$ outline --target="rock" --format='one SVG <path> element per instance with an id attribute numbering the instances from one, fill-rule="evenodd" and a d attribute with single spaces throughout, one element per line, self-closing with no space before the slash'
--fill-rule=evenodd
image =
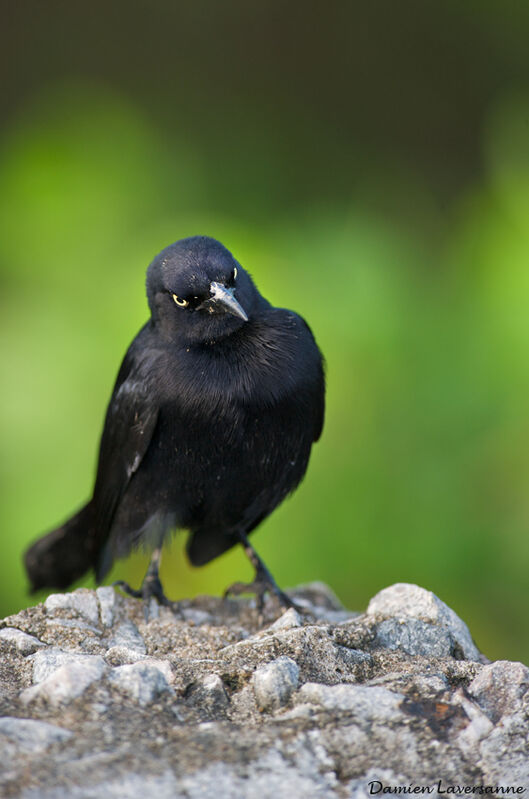
<path id="1" fill-rule="evenodd" d="M 297 605 L 306 610 L 316 618 L 329 622 L 338 623 L 359 615 L 344 608 L 334 592 L 324 582 L 314 581 L 314 582 L 298 586 L 295 590 L 295 600 Z"/>
<path id="2" fill-rule="evenodd" d="M 410 655 L 424 655 L 434 657 L 445 657 L 450 656 L 453 650 L 453 640 L 448 630 L 440 630 L 433 624 L 417 619 L 405 619 L 398 618 L 383 620 L 377 627 L 376 642 L 380 648 L 392 650 L 400 650 Z"/>
<path id="3" fill-rule="evenodd" d="M 83 617 L 95 626 L 99 621 L 99 610 L 97 600 L 93 593 L 84 589 L 80 589 L 72 593 L 60 594 L 50 594 L 43 605 L 49 613 L 65 610 L 73 611 L 74 613 Z"/>
<path id="4" fill-rule="evenodd" d="M 115 631 L 112 639 L 111 646 L 117 646 L 126 648 L 130 650 L 134 650 L 139 653 L 146 654 L 146 646 L 144 640 L 135 624 L 131 620 L 126 620 L 118 625 Z"/>
<path id="5" fill-rule="evenodd" d="M 185 608 L 182 612 L 183 617 L 187 622 L 191 622 L 196 625 L 205 624 L 210 624 L 213 620 L 210 614 L 206 611 L 198 609 L 189 608 Z"/>
<path id="6" fill-rule="evenodd" d="M 125 774 L 118 780 L 112 779 L 99 784 L 69 787 L 67 794 L 53 790 L 43 792 L 40 788 L 31 789 L 24 792 L 22 799 L 136 799 L 148 799 L 152 797 L 159 799 L 179 799 L 183 796 L 178 790 L 178 784 L 173 774 L 169 770 L 160 775 L 156 774 L 141 775 L 136 773 Z"/>
<path id="7" fill-rule="evenodd" d="M 229 699 L 222 680 L 218 674 L 208 674 L 196 683 L 191 685 L 188 690 L 188 696 L 194 705 L 206 710 L 208 714 L 214 717 L 224 716 L 229 703 Z"/>
<path id="8" fill-rule="evenodd" d="M 99 606 L 100 623 L 106 627 L 112 627 L 117 606 L 117 596 L 113 587 L 109 586 L 101 586 L 96 589 L 96 595 Z"/>
<path id="9" fill-rule="evenodd" d="M 529 709 L 529 669 L 521 663 L 514 663 L 506 661 L 497 661 L 482 668 L 469 687 L 469 693 L 477 702 L 491 720 L 496 723 L 503 716 L 517 712 L 524 704 L 524 696 L 526 700 L 525 707 Z"/>
<path id="10" fill-rule="evenodd" d="M 56 647 L 48 647 L 38 651 L 32 656 L 33 666 L 33 682 L 38 683 L 42 682 L 54 673 L 59 668 L 67 664 L 75 664 L 82 668 L 84 666 L 88 666 L 96 660 L 103 661 L 99 656 L 80 654 L 69 651 L 64 651 Z"/>
<path id="11" fill-rule="evenodd" d="M 114 668 L 109 676 L 109 682 L 140 705 L 147 705 L 163 693 L 170 693 L 171 689 L 162 667 L 144 661 Z"/>
<path id="12" fill-rule="evenodd" d="M 301 745 L 286 757 L 279 747 L 271 747 L 262 753 L 261 758 L 251 761 L 243 771 L 228 761 L 209 764 L 205 768 L 184 776 L 180 785 L 182 792 L 180 796 L 190 799 L 201 799 L 212 796 L 234 799 L 241 797 L 245 799 L 291 799 L 301 797 L 316 799 L 341 795 L 334 792 L 339 789 L 337 777 L 329 768 L 326 772 L 321 768 L 318 759 L 308 750 L 303 751 Z"/>
<path id="13" fill-rule="evenodd" d="M 28 655 L 34 653 L 36 650 L 45 646 L 45 644 L 35 637 L 17 629 L 8 627 L 0 630 L 0 643 L 4 642 L 5 643 L 14 646 L 19 653 L 23 655 Z"/>
<path id="14" fill-rule="evenodd" d="M 364 615 L 349 613 L 326 586 L 311 584 L 289 592 L 298 606 L 307 610 L 307 614 L 292 609 L 280 614 L 273 598 L 266 601 L 262 619 L 252 600 L 205 597 L 179 601 L 180 616 L 167 607 L 145 614 L 144 603 L 105 588 L 70 593 L 0 622 L 0 749 L 0 795 L 28 799 L 122 797 L 129 799 L 223 797 L 368 797 L 370 780 L 396 793 L 400 787 L 447 785 L 500 785 L 529 788 L 529 670 L 523 665 L 500 661 L 490 664 L 478 652 L 464 623 L 433 594 L 416 586 L 397 585 L 378 593 Z"/>
<path id="15" fill-rule="evenodd" d="M 370 601 L 367 611 L 367 616 L 373 616 L 380 621 L 377 630 L 377 642 L 382 648 L 399 649 L 411 655 L 426 655 L 437 657 L 452 655 L 461 659 L 480 660 L 480 655 L 464 622 L 443 602 L 431 592 L 415 585 L 400 583 L 381 591 Z"/>
<path id="16" fill-rule="evenodd" d="M 103 658 L 96 656 L 84 656 L 82 661 L 80 657 L 76 661 L 68 662 L 56 669 L 48 676 L 36 685 L 23 691 L 20 696 L 24 704 L 40 699 L 51 705 L 65 704 L 81 696 L 92 683 L 101 679 L 107 668 Z"/>
<path id="17" fill-rule="evenodd" d="M 0 721 L 0 738 L 2 755 L 4 767 L 6 757 L 13 757 L 19 754 L 33 754 L 38 753 L 56 743 L 65 741 L 72 737 L 72 732 L 52 724 L 43 721 L 10 717 L 2 717 Z"/>
<path id="18" fill-rule="evenodd" d="M 105 652 L 105 658 L 110 665 L 115 666 L 130 664 L 144 660 L 146 656 L 144 650 L 143 652 L 136 649 L 131 649 L 125 646 L 112 646 Z"/>
<path id="19" fill-rule="evenodd" d="M 259 710 L 271 710 L 280 707 L 288 702 L 293 692 L 297 688 L 299 677 L 299 668 L 296 662 L 289 657 L 283 656 L 254 671 L 253 682 L 255 696 Z"/>
<path id="20" fill-rule="evenodd" d="M 319 706 L 326 710 L 339 712 L 348 711 L 352 713 L 355 723 L 370 724 L 374 722 L 386 723 L 390 721 L 403 720 L 404 714 L 400 708 L 405 696 L 380 687 L 371 687 L 351 685 L 339 685 L 329 686 L 311 683 L 307 683 L 299 690 L 296 700 Z"/>
<path id="21" fill-rule="evenodd" d="M 173 670 L 170 661 L 152 657 L 148 657 L 142 661 L 144 664 L 152 666 L 159 670 L 164 677 L 168 684 L 172 684 L 175 680 Z"/>
<path id="22" fill-rule="evenodd" d="M 290 608 L 282 614 L 268 629 L 271 631 L 286 629 L 290 629 L 294 627 L 300 627 L 302 624 L 302 620 L 300 615 L 294 608 Z"/>
<path id="23" fill-rule="evenodd" d="M 490 734 L 481 740 L 479 746 L 479 758 L 478 762 L 483 776 L 483 782 L 494 785 L 507 785 L 524 786 L 526 792 L 529 786 L 529 747 L 527 718 L 518 712 L 511 715 L 506 716 L 491 730 Z"/>
<path id="24" fill-rule="evenodd" d="M 300 627 L 274 629 L 270 627 L 262 631 L 221 649 L 219 653 L 226 661 L 237 662 L 244 661 L 255 666 L 266 664 L 280 656 L 287 656 L 296 662 L 300 670 L 301 680 L 321 681 L 327 683 L 356 680 L 359 673 L 372 657 L 368 654 L 358 655 L 358 650 L 336 643 L 349 638 L 342 629 L 336 636 L 327 628 L 310 623 Z"/>
<path id="25" fill-rule="evenodd" d="M 493 729 L 493 725 L 480 708 L 467 699 L 466 695 L 460 690 L 454 698 L 454 700 L 460 703 L 470 723 L 462 729 L 458 736 L 458 746 L 471 757 L 478 747 L 481 740 L 487 737 Z"/>

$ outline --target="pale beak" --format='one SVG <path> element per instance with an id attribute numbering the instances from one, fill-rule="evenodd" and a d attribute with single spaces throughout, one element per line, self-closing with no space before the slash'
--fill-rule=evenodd
<path id="1" fill-rule="evenodd" d="M 211 298 L 203 304 L 213 313 L 229 313 L 242 319 L 248 322 L 248 316 L 238 301 L 234 297 L 235 288 L 228 288 L 222 284 L 217 282 L 212 282 L 210 285 Z"/>

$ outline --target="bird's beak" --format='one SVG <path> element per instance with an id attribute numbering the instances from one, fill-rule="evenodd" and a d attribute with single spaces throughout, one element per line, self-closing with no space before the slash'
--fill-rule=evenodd
<path id="1" fill-rule="evenodd" d="M 242 319 L 248 322 L 248 316 L 240 304 L 235 298 L 233 288 L 228 288 L 222 284 L 217 282 L 212 282 L 210 285 L 211 298 L 205 303 L 211 312 L 229 313 Z"/>

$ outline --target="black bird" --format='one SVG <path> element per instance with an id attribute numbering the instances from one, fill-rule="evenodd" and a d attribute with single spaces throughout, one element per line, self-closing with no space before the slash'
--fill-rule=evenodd
<path id="1" fill-rule="evenodd" d="M 65 588 L 91 568 L 101 582 L 115 558 L 121 558 L 140 545 L 153 551 L 152 561 L 139 591 L 117 582 L 129 594 L 146 598 L 152 596 L 167 604 L 158 575 L 161 547 L 168 532 L 180 527 L 190 532 L 186 550 L 193 565 L 203 565 L 240 542 L 257 572 L 252 584 L 235 583 L 226 593 L 255 592 L 261 607 L 265 591 L 273 591 L 283 605 L 291 605 L 251 545 L 247 535 L 295 489 L 305 474 L 312 445 L 321 435 L 324 412 L 323 359 L 306 322 L 294 312 L 272 306 L 258 291 L 250 276 L 223 245 L 210 237 L 196 236 L 178 241 L 164 249 L 148 267 L 146 285 L 151 317 L 132 342 L 121 365 L 107 411 L 92 498 L 76 515 L 32 545 L 25 554 L 25 565 L 34 591 L 44 587 Z"/>

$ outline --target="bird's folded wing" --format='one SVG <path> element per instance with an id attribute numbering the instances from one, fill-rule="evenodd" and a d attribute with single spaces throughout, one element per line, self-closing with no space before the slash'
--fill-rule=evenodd
<path id="1" fill-rule="evenodd" d="M 108 408 L 101 440 L 97 473 L 93 498 L 95 517 L 96 536 L 102 542 L 107 538 L 119 503 L 132 477 L 139 467 L 148 449 L 157 423 L 159 408 L 157 397 L 153 387 L 156 383 L 148 378 L 154 364 L 155 354 L 150 359 L 145 352 L 140 359 L 134 356 L 129 349 L 121 367 Z"/>

